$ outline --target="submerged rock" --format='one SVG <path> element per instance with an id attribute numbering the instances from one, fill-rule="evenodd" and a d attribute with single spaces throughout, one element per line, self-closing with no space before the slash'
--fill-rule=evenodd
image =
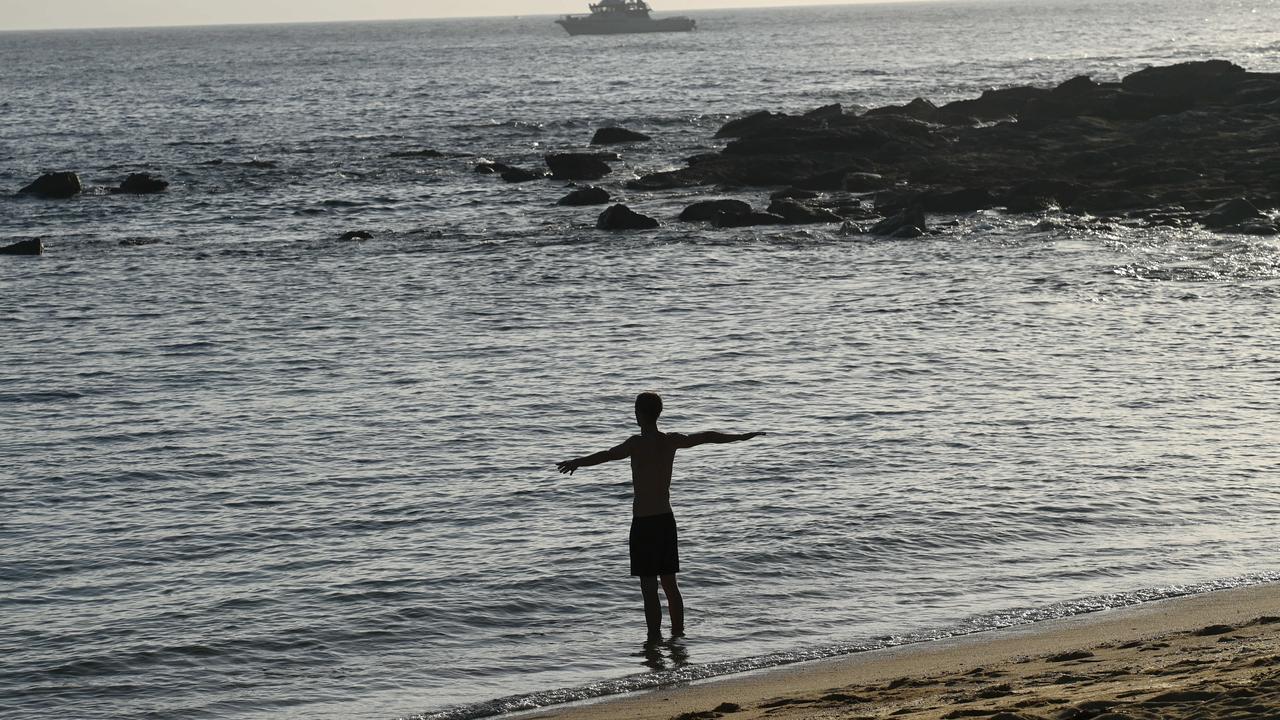
<path id="1" fill-rule="evenodd" d="M 770 199 L 773 200 L 787 198 L 800 200 L 815 199 L 820 196 L 820 192 L 812 190 L 792 187 L 770 193 Z"/>
<path id="2" fill-rule="evenodd" d="M 650 141 L 651 137 L 642 133 L 619 127 L 605 127 L 597 130 L 594 135 L 591 141 L 592 145 L 612 144 L 632 142 Z"/>
<path id="3" fill-rule="evenodd" d="M 734 228 L 771 225 L 779 225 L 786 224 L 787 220 L 779 215 L 761 212 L 750 212 L 743 214 L 738 214 L 721 212 L 713 219 L 713 225 L 718 228 Z"/>
<path id="4" fill-rule="evenodd" d="M 829 210 L 822 208 L 813 207 L 791 199 L 776 199 L 767 208 L 768 213 L 782 217 L 790 224 L 843 223 L 845 218 Z"/>
<path id="5" fill-rule="evenodd" d="M 556 179 L 569 180 L 594 180 L 599 179 L 611 173 L 612 169 L 599 155 L 591 153 L 558 153 L 545 155 L 545 161 L 551 171 L 552 177 Z"/>
<path id="6" fill-rule="evenodd" d="M 134 173 L 127 176 L 117 188 L 112 189 L 112 193 L 129 194 L 152 194 L 164 192 L 170 184 L 166 181 L 147 173 Z"/>
<path id="7" fill-rule="evenodd" d="M 911 207 L 884 219 L 874 225 L 867 231 L 871 234 L 899 238 L 912 238 L 922 236 L 926 231 L 926 219 L 923 211 L 918 207 Z"/>
<path id="8" fill-rule="evenodd" d="M 354 231 L 349 231 L 342 234 L 339 239 L 343 241 L 364 240 L 369 240 L 373 238 L 373 234 L 367 231 L 361 230 L 356 230 Z"/>
<path id="9" fill-rule="evenodd" d="M 500 176 L 502 180 L 508 183 L 520 183 L 543 179 L 546 177 L 546 173 L 532 171 L 518 167 L 510 166 L 501 172 Z"/>
<path id="10" fill-rule="evenodd" d="M 83 187 L 78 174 L 71 172 L 57 172 L 43 174 L 37 179 L 21 189 L 18 193 L 53 199 L 64 199 L 69 198 L 82 192 Z"/>
<path id="11" fill-rule="evenodd" d="M 744 215 L 751 212 L 751 206 L 744 201 L 733 199 L 716 199 L 696 202 L 685 208 L 679 216 L 679 220 L 685 222 L 710 221 L 715 219 L 719 214 L 724 213 L 732 215 Z"/>
<path id="12" fill-rule="evenodd" d="M 560 199 L 556 204 L 564 206 L 582 206 L 604 204 L 610 201 L 611 195 L 607 190 L 593 186 L 586 186 L 572 191 Z"/>
<path id="13" fill-rule="evenodd" d="M 42 255 L 44 251 L 43 241 L 37 238 L 16 242 L 6 246 L 0 247 L 0 255 L 25 255 L 29 256 L 38 255 Z"/>
<path id="14" fill-rule="evenodd" d="M 1088 191 L 1078 196 L 1068 209 L 1073 211 L 1094 214 L 1107 213 L 1131 209 L 1152 207 L 1158 204 L 1157 200 L 1150 195 L 1125 189 L 1112 188 Z"/>
<path id="15" fill-rule="evenodd" d="M 602 212 L 598 217 L 596 225 L 597 229 L 614 230 L 651 229 L 659 227 L 659 222 L 655 219 L 636 213 L 623 204 L 616 204 Z"/>
<path id="16" fill-rule="evenodd" d="M 1236 198 L 1221 203 L 1214 207 L 1211 211 L 1200 218 L 1200 222 L 1204 225 L 1211 228 L 1223 228 L 1248 222 L 1262 220 L 1266 218 L 1251 201 L 1243 198 Z"/>
<path id="17" fill-rule="evenodd" d="M 924 209 L 931 212 L 948 213 L 965 213 L 992 208 L 999 203 L 989 190 L 985 188 L 967 188 L 953 191 L 931 191 L 922 195 L 921 200 Z"/>
<path id="18" fill-rule="evenodd" d="M 482 159 L 475 164 L 473 171 L 478 174 L 500 174 L 513 168 L 503 163 L 486 159 Z"/>

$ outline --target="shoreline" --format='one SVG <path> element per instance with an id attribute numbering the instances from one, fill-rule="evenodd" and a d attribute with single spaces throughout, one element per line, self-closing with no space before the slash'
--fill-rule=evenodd
<path id="1" fill-rule="evenodd" d="M 680 686 L 652 689 L 509 714 L 512 718 L 574 720 L 617 718 L 704 720 L 721 717 L 745 720 L 760 718 L 940 718 L 985 717 L 1007 720 L 1066 717 L 1104 719 L 1175 717 L 1194 710 L 1198 717 L 1236 716 L 1242 708 L 1258 717 L 1280 716 L 1280 581 L 1159 600 L 1047 621 L 718 677 Z"/>

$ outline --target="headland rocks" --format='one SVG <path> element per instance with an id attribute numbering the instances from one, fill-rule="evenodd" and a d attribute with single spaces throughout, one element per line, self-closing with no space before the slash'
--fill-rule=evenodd
<path id="1" fill-rule="evenodd" d="M 1057 207 L 1073 213 L 1122 217 L 1152 224 L 1200 224 L 1220 231 L 1260 233 L 1280 230 L 1267 212 L 1280 204 L 1280 73 L 1252 73 L 1225 60 L 1211 60 L 1144 69 L 1113 83 L 1076 76 L 1054 87 L 1019 87 L 987 90 L 979 97 L 938 106 L 924 99 L 853 114 L 831 105 L 800 115 L 760 112 L 727 122 L 715 136 L 729 140 L 720 152 L 695 155 L 683 168 L 644 175 L 627 182 L 629 189 L 649 192 L 700 186 L 789 188 L 816 192 L 825 199 L 796 197 L 769 209 L 789 223 L 827 221 L 856 214 L 829 207 L 833 195 L 875 193 L 871 202 L 884 221 L 869 230 L 898 237 L 925 231 L 921 213 L 963 213 L 999 207 L 1007 212 L 1032 212 Z"/>

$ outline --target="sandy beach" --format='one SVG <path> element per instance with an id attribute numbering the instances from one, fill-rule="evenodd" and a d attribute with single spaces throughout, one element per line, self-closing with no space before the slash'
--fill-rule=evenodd
<path id="1" fill-rule="evenodd" d="M 1179 598 L 999 631 L 866 653 L 675 688 L 654 690 L 599 702 L 554 708 L 528 717 L 579 720 L 618 718 L 699 720 L 723 717 L 735 720 L 821 718 L 909 718 L 913 719 L 990 718 L 994 720 L 1115 720 L 1157 718 L 1280 718 L 1280 584 L 1268 584 Z"/>

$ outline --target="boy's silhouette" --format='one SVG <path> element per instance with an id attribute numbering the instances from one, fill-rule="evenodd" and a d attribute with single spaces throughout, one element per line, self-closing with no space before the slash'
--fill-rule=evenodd
<path id="1" fill-rule="evenodd" d="M 630 457 L 631 461 L 633 492 L 633 517 L 629 538 L 631 575 L 640 577 L 649 642 L 661 641 L 661 607 L 657 591 L 660 580 L 668 604 L 672 638 L 684 636 L 682 598 L 674 575 L 680 570 L 677 543 L 677 530 L 669 499 L 675 450 L 707 443 L 725 443 L 746 440 L 766 433 L 727 434 L 711 431 L 691 434 L 665 433 L 658 430 L 657 421 L 662 409 L 662 400 L 656 393 L 645 392 L 636 397 L 635 415 L 641 431 L 614 448 L 556 464 L 559 472 L 572 474 L 576 469 Z"/>

